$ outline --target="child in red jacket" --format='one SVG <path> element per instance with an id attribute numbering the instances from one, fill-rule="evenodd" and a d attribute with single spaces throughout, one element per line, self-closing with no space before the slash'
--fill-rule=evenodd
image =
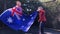
<path id="1" fill-rule="evenodd" d="M 42 7 L 38 7 L 37 11 L 39 12 L 39 18 L 38 22 L 40 22 L 39 26 L 41 33 L 42 34 L 44 34 L 44 28 L 46 20 L 45 13 L 45 11 Z"/>

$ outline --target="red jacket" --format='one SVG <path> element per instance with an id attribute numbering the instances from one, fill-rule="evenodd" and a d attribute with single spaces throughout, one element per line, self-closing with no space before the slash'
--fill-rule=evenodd
<path id="1" fill-rule="evenodd" d="M 45 9 L 44 11 L 43 9 L 39 11 L 39 21 L 38 19 L 39 23 L 41 21 L 46 21 L 45 13 Z"/>

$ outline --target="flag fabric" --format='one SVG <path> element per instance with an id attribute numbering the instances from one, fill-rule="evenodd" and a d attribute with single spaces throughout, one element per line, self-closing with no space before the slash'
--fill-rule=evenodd
<path id="1" fill-rule="evenodd" d="M 16 14 L 13 15 L 15 16 L 11 16 L 11 14 L 12 8 L 10 8 L 6 10 L 0 15 L 0 20 L 9 27 L 14 30 L 21 30 L 25 32 L 27 32 L 30 28 L 32 24 L 33 24 L 35 19 L 37 15 L 37 11 L 35 11 L 29 15 L 22 14 L 22 16 L 19 16 L 19 20 L 18 17 L 18 15 Z"/>

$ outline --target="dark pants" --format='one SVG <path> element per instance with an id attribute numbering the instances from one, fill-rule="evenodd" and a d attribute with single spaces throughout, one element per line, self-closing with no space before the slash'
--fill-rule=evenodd
<path id="1" fill-rule="evenodd" d="M 45 24 L 43 21 L 41 24 L 40 22 L 40 26 L 41 34 L 44 34 L 44 30 Z"/>

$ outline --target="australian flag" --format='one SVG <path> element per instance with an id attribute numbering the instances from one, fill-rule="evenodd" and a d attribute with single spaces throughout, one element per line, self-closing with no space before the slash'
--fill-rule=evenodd
<path id="1" fill-rule="evenodd" d="M 15 13 L 14 16 L 11 16 L 11 13 L 12 9 L 10 8 L 6 10 L 0 15 L 0 20 L 9 27 L 14 30 L 21 30 L 25 32 L 27 32 L 30 28 L 32 24 L 33 24 L 35 19 L 37 15 L 37 11 L 35 11 L 29 15 L 21 14 L 23 15 L 18 17 L 17 13 L 16 15 Z"/>

